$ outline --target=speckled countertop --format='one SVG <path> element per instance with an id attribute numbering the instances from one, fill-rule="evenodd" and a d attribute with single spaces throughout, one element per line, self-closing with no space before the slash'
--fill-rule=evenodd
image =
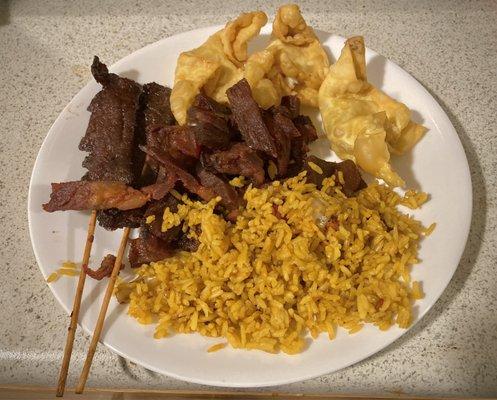
<path id="1" fill-rule="evenodd" d="M 448 288 L 434 307 L 417 326 L 387 349 L 360 363 L 331 375 L 274 389 L 291 392 L 387 393 L 400 391 L 409 394 L 497 396 L 497 190 L 497 1 L 395 1 L 358 2 L 342 1 L 301 1 L 301 6 L 310 24 L 317 28 L 346 36 L 358 33 L 365 35 L 369 46 L 406 69 L 430 91 L 448 114 L 463 143 L 470 165 L 474 189 L 474 211 L 469 241 L 458 269 Z M 37 267 L 30 244 L 26 210 L 28 183 L 37 152 L 50 126 L 66 104 L 90 78 L 87 67 L 94 53 L 111 63 L 144 46 L 166 36 L 195 28 L 222 23 L 242 10 L 260 8 L 270 13 L 276 8 L 277 2 L 261 1 L 254 2 L 213 0 L 193 1 L 58 1 L 50 0 L 28 1 L 0 0 L 0 223 L 0 262 L 2 275 L 0 297 L 0 384 L 25 384 L 53 386 L 56 381 L 65 338 L 66 316 L 50 292 Z M 201 388 L 159 375 L 127 362 L 100 345 L 94 361 L 88 385 L 102 387 L 177 388 Z M 69 383 L 74 383 L 90 340 L 78 330 Z"/>

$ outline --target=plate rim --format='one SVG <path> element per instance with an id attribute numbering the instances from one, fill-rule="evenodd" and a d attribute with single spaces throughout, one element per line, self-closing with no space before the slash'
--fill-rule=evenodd
<path id="1" fill-rule="evenodd" d="M 155 372 L 186 382 L 211 386 L 241 388 L 269 387 L 294 383 L 330 374 L 345 369 L 386 349 L 415 327 L 436 304 L 445 292 L 460 264 L 461 259 L 468 244 L 469 233 L 472 225 L 473 205 L 473 189 L 470 169 L 467 156 L 458 133 L 449 117 L 442 107 L 430 92 L 426 89 L 424 85 L 408 72 L 393 61 L 368 47 L 365 50 L 373 56 L 380 56 L 390 63 L 392 67 L 414 80 L 426 97 L 431 101 L 434 113 L 446 123 L 451 129 L 458 149 L 465 161 L 464 172 L 466 204 L 465 217 L 466 225 L 464 229 L 464 244 L 458 251 L 457 257 L 458 261 L 444 285 L 437 298 L 423 312 L 419 314 L 414 322 L 398 336 L 352 360 L 345 363 L 340 367 L 323 368 L 320 373 L 312 373 L 295 378 L 269 380 L 264 382 L 242 383 L 222 381 L 210 379 L 206 380 L 165 371 L 150 365 L 145 361 L 129 355 L 115 347 L 110 343 L 101 339 L 99 343 L 104 345 L 112 351 L 122 357 Z M 35 171 L 39 168 L 40 156 L 54 128 L 66 113 L 75 99 L 81 92 L 89 89 L 93 82 L 91 78 L 71 99 L 60 112 L 48 131 L 41 144 L 32 168 L 27 199 L 28 224 L 30 240 L 37 264 L 42 276 L 46 278 L 35 243 L 32 224 L 33 223 L 32 192 Z M 213 25 L 182 32 L 168 36 L 146 45 L 128 54 L 114 63 L 109 68 L 110 72 L 117 69 L 131 58 L 136 57 L 170 40 L 179 39 L 184 36 L 195 35 L 208 35 L 213 33 L 215 29 L 220 29 L 225 25 Z M 71 309 L 62 301 L 54 286 L 46 283 L 59 304 L 69 316 Z M 321 33 L 345 41 L 345 37 L 322 30 L 316 29 L 317 34 Z M 78 321 L 78 327 L 83 329 L 90 336 L 94 333 Z M 266 33 L 268 24 L 260 33 Z"/>

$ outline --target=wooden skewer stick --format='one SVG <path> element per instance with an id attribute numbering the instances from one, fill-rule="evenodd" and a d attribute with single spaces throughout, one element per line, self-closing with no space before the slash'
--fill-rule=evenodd
<path id="1" fill-rule="evenodd" d="M 89 373 L 94 355 L 99 341 L 108 307 L 110 300 L 112 296 L 116 280 L 120 270 L 122 262 L 130 231 L 130 227 L 126 227 L 123 232 L 119 249 L 117 254 L 115 263 L 108 284 L 101 307 L 100 311 L 93 335 L 82 372 L 81 373 L 78 384 L 74 393 L 80 394 L 83 392 Z"/>
<path id="2" fill-rule="evenodd" d="M 71 314 L 70 324 L 68 329 L 66 341 L 62 363 L 57 386 L 56 397 L 62 397 L 64 393 L 73 346 L 80 308 L 86 277 L 85 268 L 82 266 L 80 273 L 77 287 L 73 303 L 73 308 Z M 88 226 L 87 235 L 82 264 L 84 265 L 88 265 L 92 247 L 96 222 L 97 211 L 93 210 L 91 214 Z"/>

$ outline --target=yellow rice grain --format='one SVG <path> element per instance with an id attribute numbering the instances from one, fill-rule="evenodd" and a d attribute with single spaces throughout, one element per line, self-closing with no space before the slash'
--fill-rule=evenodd
<path id="1" fill-rule="evenodd" d="M 210 346 L 206 351 L 210 353 L 218 351 L 226 347 L 228 343 L 224 342 L 225 343 L 220 343 Z"/>
<path id="2" fill-rule="evenodd" d="M 425 236 L 427 236 L 431 234 L 434 230 L 436 227 L 436 223 L 432 223 L 429 227 L 425 229 L 423 233 L 424 233 Z"/>
<path id="3" fill-rule="evenodd" d="M 308 166 L 313 170 L 319 174 L 323 174 L 323 170 L 316 164 L 312 162 L 308 162 Z"/>
<path id="4" fill-rule="evenodd" d="M 176 198 L 176 199 L 181 201 L 182 200 L 182 196 L 177 190 L 173 189 L 170 192 L 172 196 Z"/>
<path id="5" fill-rule="evenodd" d="M 412 295 L 413 299 L 422 299 L 424 296 L 423 290 L 422 290 L 420 282 L 416 281 L 415 280 L 412 284 Z"/>
<path id="6" fill-rule="evenodd" d="M 274 180 L 278 172 L 276 164 L 272 161 L 270 160 L 268 164 L 267 173 L 268 171 L 268 175 L 272 181 L 273 180 Z"/>
<path id="7" fill-rule="evenodd" d="M 229 183 L 231 186 L 239 188 L 243 187 L 246 185 L 245 178 L 244 176 L 239 176 L 230 180 Z"/>
<path id="8" fill-rule="evenodd" d="M 146 222 L 148 224 L 150 224 L 155 221 L 155 217 L 156 219 L 155 215 L 149 215 L 148 217 L 147 215 Z"/>
<path id="9" fill-rule="evenodd" d="M 78 270 L 62 268 L 58 270 L 58 274 L 60 275 L 71 276 L 77 276 L 79 275 L 79 271 Z"/>
<path id="10" fill-rule="evenodd" d="M 58 280 L 59 278 L 59 276 L 57 272 L 53 272 L 47 277 L 46 282 L 49 283 L 54 282 Z"/>
<path id="11" fill-rule="evenodd" d="M 175 213 L 171 212 L 171 210 L 167 207 L 166 207 L 163 214 L 163 220 L 161 230 L 164 232 L 173 227 L 178 226 L 180 225 L 181 221 L 181 219 L 179 215 Z"/>

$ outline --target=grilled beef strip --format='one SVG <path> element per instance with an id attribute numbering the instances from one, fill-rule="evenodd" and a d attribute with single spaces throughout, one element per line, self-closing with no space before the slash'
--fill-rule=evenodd
<path id="1" fill-rule="evenodd" d="M 90 180 L 118 181 L 130 185 L 134 184 L 140 175 L 143 166 L 138 163 L 134 162 L 138 151 L 136 134 L 137 118 L 137 112 L 139 108 L 139 101 L 142 90 L 141 86 L 133 81 L 108 72 L 107 67 L 95 56 L 91 69 L 93 75 L 96 81 L 102 85 L 102 89 L 93 99 L 88 109 L 91 113 L 90 120 L 86 132 L 79 145 L 79 149 L 89 153 L 83 162 L 83 166 L 89 170 L 83 179 Z"/>
<path id="2" fill-rule="evenodd" d="M 222 151 L 218 151 L 210 154 L 206 153 L 202 154 L 201 159 L 204 165 L 219 173 L 224 174 L 240 176 L 244 176 L 250 178 L 255 186 L 259 186 L 264 182 L 265 176 L 263 160 L 258 156 L 257 152 L 248 147 L 245 143 L 234 143 L 229 149 Z"/>
<path id="3" fill-rule="evenodd" d="M 181 233 L 178 239 L 174 243 L 174 247 L 180 250 L 191 252 L 195 252 L 198 248 L 200 243 L 197 239 L 188 237 L 187 235 L 181 232 Z"/>
<path id="4" fill-rule="evenodd" d="M 165 150 L 162 150 L 154 146 L 148 146 L 146 147 L 142 147 L 143 151 L 160 163 L 161 163 L 165 170 L 166 174 L 175 176 L 183 185 L 188 191 L 197 195 L 204 200 L 208 201 L 215 197 L 215 193 L 210 189 L 202 186 L 193 175 L 176 164 L 167 153 Z"/>
<path id="5" fill-rule="evenodd" d="M 148 230 L 151 234 L 169 244 L 177 239 L 181 232 L 182 226 L 180 225 L 171 228 L 163 232 L 162 227 L 164 210 L 168 207 L 171 212 L 177 212 L 177 208 L 179 201 L 170 194 L 161 200 L 149 203 L 144 214 L 145 221 L 148 217 L 153 216 L 154 220 L 150 223 L 142 223 L 142 229 Z"/>
<path id="6" fill-rule="evenodd" d="M 228 116 L 231 115 L 231 111 L 229 107 L 217 102 L 213 99 L 205 95 L 205 93 L 201 92 L 194 99 L 192 106 L 200 108 L 206 110 L 210 111 L 218 115 L 224 115 Z"/>
<path id="7" fill-rule="evenodd" d="M 114 208 L 121 210 L 128 210 L 141 207 L 150 200 L 154 191 L 154 187 L 149 187 L 142 190 L 137 190 L 130 187 L 121 182 L 95 181 L 71 181 L 60 183 L 52 183 L 52 192 L 50 196 L 50 201 L 42 206 L 44 210 L 49 212 L 69 210 L 98 210 Z"/>
<path id="8" fill-rule="evenodd" d="M 142 263 L 161 260 L 173 254 L 174 250 L 196 251 L 199 244 L 197 240 L 189 237 L 183 232 L 181 225 L 172 227 L 164 232 L 162 230 L 163 215 L 166 208 L 169 208 L 171 212 L 176 212 L 179 201 L 170 194 L 161 200 L 150 202 L 147 206 L 144 214 L 145 218 L 154 215 L 154 220 L 150 223 L 142 222 L 140 230 L 140 237 L 131 242 L 131 246 L 128 258 L 132 267 L 140 266 Z"/>
<path id="9" fill-rule="evenodd" d="M 284 177 L 287 173 L 291 152 L 291 139 L 290 135 L 292 130 L 290 126 L 285 126 L 278 121 L 278 119 L 282 119 L 292 125 L 295 132 L 300 136 L 300 135 L 290 119 L 279 113 L 266 112 L 264 115 L 264 120 L 267 127 L 275 142 L 277 150 L 277 156 L 275 160 L 278 170 L 277 177 Z"/>
<path id="10" fill-rule="evenodd" d="M 233 116 L 244 140 L 250 148 L 261 151 L 275 158 L 278 156 L 276 145 L 264 121 L 262 112 L 258 105 L 253 98 L 250 87 L 246 79 L 242 79 L 236 84 L 227 90 L 226 92 L 232 111 Z"/>
<path id="11" fill-rule="evenodd" d="M 242 200 L 238 194 L 235 188 L 229 184 L 226 180 L 205 168 L 205 167 L 200 166 L 197 170 L 197 175 L 200 180 L 200 182 L 204 187 L 209 188 L 213 190 L 215 194 L 221 197 L 221 203 L 226 209 L 229 212 L 237 210 L 242 203 Z"/>
<path id="12" fill-rule="evenodd" d="M 218 103 L 201 93 L 197 95 L 192 106 L 189 109 L 187 115 L 187 125 L 193 130 L 197 143 L 204 148 L 214 150 L 227 148 L 233 138 L 233 131 L 230 127 L 229 121 L 230 111 L 228 108 Z"/>
<path id="13" fill-rule="evenodd" d="M 166 151 L 170 158 L 174 160 L 176 164 L 184 168 L 189 168 L 195 165 L 196 161 L 200 155 L 200 146 L 196 140 L 194 129 L 188 126 L 181 126 L 175 125 L 158 128 L 152 131 L 148 137 L 147 146 L 149 146 Z"/>
<path id="14" fill-rule="evenodd" d="M 283 96 L 281 100 L 281 106 L 285 107 L 288 111 L 289 115 L 287 116 L 291 119 L 296 118 L 299 114 L 300 116 L 300 100 L 297 96 L 293 95 L 289 95 L 291 96 Z"/>
<path id="15" fill-rule="evenodd" d="M 143 93 L 140 98 L 140 106 L 138 112 L 138 124 L 136 129 L 136 133 L 140 138 L 138 145 L 144 144 L 143 137 L 147 143 L 153 140 L 157 140 L 156 132 L 166 127 L 175 123 L 170 107 L 169 101 L 171 90 L 154 82 L 143 85 Z M 158 183 L 153 186 L 154 192 L 150 194 L 152 199 L 160 199 L 173 188 L 176 181 L 171 175 L 166 175 L 161 169 L 160 164 L 148 156 L 145 160 L 146 164 L 142 171 L 142 175 L 137 183 L 140 187 L 144 185 L 150 185 L 156 182 Z M 114 209 L 100 211 L 98 215 L 99 224 L 106 229 L 112 230 L 124 227 L 130 227 L 135 228 L 140 226 L 141 221 L 140 216 L 143 217 L 144 209 L 125 211 L 121 211 Z M 141 166 L 146 154 L 138 148 L 137 150 L 141 157 L 139 161 Z"/>
<path id="16" fill-rule="evenodd" d="M 297 171 L 301 171 L 304 165 L 305 158 L 308 151 L 308 144 L 317 139 L 317 133 L 315 128 L 310 118 L 304 115 L 300 115 L 295 118 L 292 121 L 299 132 L 301 136 L 297 137 L 293 137 L 291 140 L 291 156 L 294 162 L 293 169 Z"/>
<path id="17" fill-rule="evenodd" d="M 358 191 L 367 187 L 366 183 L 364 182 L 356 165 L 352 160 L 346 160 L 338 163 L 326 161 L 314 156 L 309 156 L 306 160 L 304 169 L 307 171 L 306 176 L 306 181 L 315 184 L 318 188 L 322 188 L 322 183 L 324 179 L 333 175 L 337 177 L 338 172 L 342 172 L 344 184 L 342 185 L 336 178 L 336 184 L 341 187 L 342 192 L 348 197 L 353 196 Z M 318 166 L 323 171 L 322 175 L 309 166 L 309 162 L 311 162 Z"/>
<path id="18" fill-rule="evenodd" d="M 82 267 L 86 274 L 92 278 L 97 280 L 101 280 L 105 277 L 107 277 L 111 275 L 116 260 L 115 256 L 111 254 L 107 254 L 103 259 L 99 268 L 96 270 L 91 269 L 88 265 L 84 264 Z M 124 269 L 124 264 L 122 264 L 120 269 Z"/>
<path id="19" fill-rule="evenodd" d="M 143 88 L 142 102 L 143 108 L 141 120 L 141 125 L 146 135 L 153 130 L 159 127 L 169 126 L 175 124 L 175 120 L 170 107 L 170 99 L 171 89 L 153 82 L 144 85 Z"/>
<path id="20" fill-rule="evenodd" d="M 285 133 L 288 138 L 297 138 L 301 136 L 301 133 L 296 126 L 291 116 L 291 114 L 287 108 L 282 106 L 276 106 L 268 110 L 273 117 L 275 122 L 281 130 Z"/>
<path id="21" fill-rule="evenodd" d="M 156 130 L 166 126 L 175 125 L 175 120 L 170 107 L 170 99 L 171 89 L 153 82 L 144 85 L 142 95 L 140 101 L 139 122 L 138 127 L 141 135 L 143 135 L 147 144 L 150 140 L 150 135 Z M 144 169 L 140 180 L 142 184 L 148 184 L 156 182 L 159 170 L 159 164 L 149 157 L 148 158 L 141 150 L 140 152 L 145 158 L 146 165 Z M 140 144 L 144 144 L 142 141 Z"/>
<path id="22" fill-rule="evenodd" d="M 169 257 L 173 254 L 173 251 L 167 243 L 152 234 L 147 229 L 142 229 L 139 238 L 130 240 L 130 245 L 128 259 L 132 268 L 135 268 L 147 263 L 163 260 Z"/>
<path id="23" fill-rule="evenodd" d="M 114 230 L 126 227 L 137 228 L 142 225 L 146 211 L 151 203 L 153 204 L 165 197 L 174 186 L 176 179 L 172 180 L 166 180 L 161 183 L 152 184 L 141 189 L 141 191 L 150 197 L 150 201 L 143 206 L 142 207 L 123 211 L 115 208 L 99 211 L 99 224 L 105 229 L 110 230 Z"/>
<path id="24" fill-rule="evenodd" d="M 98 219 L 100 226 L 107 230 L 113 230 L 120 229 L 125 227 L 136 228 L 140 227 L 143 220 L 143 216 L 146 206 L 144 206 L 139 208 L 122 211 L 115 208 L 104 210 L 98 212 Z"/>

